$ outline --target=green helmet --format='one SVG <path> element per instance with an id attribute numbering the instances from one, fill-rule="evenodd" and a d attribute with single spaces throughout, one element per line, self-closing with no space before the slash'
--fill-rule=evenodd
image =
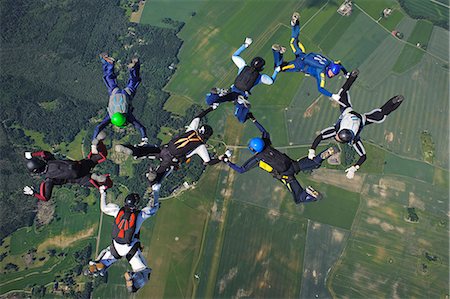
<path id="1" fill-rule="evenodd" d="M 123 113 L 117 112 L 113 114 L 111 118 L 111 123 L 119 127 L 124 127 L 124 126 L 126 123 L 126 117 Z"/>

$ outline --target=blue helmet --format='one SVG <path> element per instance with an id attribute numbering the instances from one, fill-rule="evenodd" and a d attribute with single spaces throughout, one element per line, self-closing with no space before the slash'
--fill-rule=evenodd
<path id="1" fill-rule="evenodd" d="M 333 62 L 331 62 L 329 66 L 328 65 L 327 70 L 330 70 L 331 70 L 331 71 L 334 75 L 338 75 L 341 70 L 341 65 Z M 328 71 L 327 72 L 327 76 L 330 77 L 328 73 Z"/>
<path id="2" fill-rule="evenodd" d="M 255 137 L 250 140 L 248 144 L 248 148 L 254 153 L 259 153 L 264 149 L 265 145 L 265 144 L 262 138 L 258 137 Z"/>

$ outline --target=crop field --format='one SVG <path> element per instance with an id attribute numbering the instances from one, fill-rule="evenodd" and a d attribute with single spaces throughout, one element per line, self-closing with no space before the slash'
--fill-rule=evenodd
<path id="1" fill-rule="evenodd" d="M 260 208 L 237 202 L 231 202 L 227 223 L 217 281 L 215 287 L 214 298 L 228 298 L 241 295 L 253 297 L 295 297 L 298 293 L 300 288 L 298 274 L 302 269 L 306 227 L 305 220 L 291 220 Z M 289 284 L 289 288 L 284 287 Z"/>
<path id="2" fill-rule="evenodd" d="M 214 190 L 203 194 L 209 217 L 205 227 L 200 258 L 194 271 L 200 275 L 200 279 L 194 282 L 194 297 L 271 296 L 273 290 L 263 288 L 272 279 L 270 262 L 264 267 L 252 258 L 271 239 L 276 228 L 264 229 L 266 224 L 258 221 L 273 215 L 276 227 L 280 221 L 309 223 L 323 227 L 311 239 L 327 235 L 326 242 L 333 242 L 330 231 L 340 231 L 344 236 L 340 244 L 334 243 L 335 255 L 321 260 L 322 251 L 315 251 L 308 232 L 303 255 L 311 257 L 311 265 L 302 264 L 289 297 L 311 297 L 316 294 L 357 297 L 373 295 L 393 297 L 438 295 L 432 292 L 419 292 L 420 280 L 415 272 L 422 258 L 403 253 L 416 231 L 409 228 L 420 225 L 420 232 L 430 226 L 427 220 L 414 225 L 405 221 L 407 204 L 415 194 L 430 192 L 445 212 L 445 202 L 440 191 L 432 191 L 431 183 L 445 190 L 448 167 L 448 108 L 448 48 L 441 41 L 448 40 L 448 31 L 409 18 L 394 0 L 375 1 L 360 0 L 354 7 L 352 17 L 344 18 L 335 13 L 339 4 L 330 1 L 310 2 L 289 2 L 267 1 L 258 3 L 258 17 L 248 12 L 256 10 L 256 1 L 237 2 L 207 1 L 185 10 L 196 12 L 195 16 L 178 18 L 187 22 L 179 35 L 184 41 L 176 71 L 165 89 L 172 94 L 165 108 L 178 114 L 189 102 L 204 103 L 204 96 L 212 86 L 228 87 L 232 82 L 237 70 L 230 58 L 246 36 L 251 36 L 255 42 L 241 55 L 247 62 L 258 54 L 266 59 L 265 73 L 271 75 L 272 55 L 270 47 L 274 42 L 287 46 L 285 61 L 294 58 L 288 46 L 290 36 L 289 17 L 295 9 L 301 12 L 301 40 L 308 51 L 321 52 L 335 59 L 340 59 L 349 70 L 359 67 L 360 75 L 351 92 L 354 109 L 363 113 L 378 108 L 394 95 L 403 94 L 406 99 L 404 104 L 381 124 L 369 125 L 362 135 L 369 158 L 350 187 L 341 166 L 340 170 L 321 169 L 310 174 L 301 174 L 297 177 L 303 186 L 312 185 L 325 195 L 321 202 L 295 206 L 286 188 L 259 168 L 241 175 L 229 170 L 220 170 Z M 281 73 L 273 86 L 256 87 L 250 99 L 253 113 L 270 133 L 274 144 L 295 157 L 304 156 L 318 131 L 333 124 L 339 116 L 339 108 L 317 92 L 315 80 L 300 73 Z M 232 116 L 232 104 L 223 104 L 209 118 L 215 125 L 215 142 L 221 139 L 230 147 L 236 146 L 232 160 L 240 164 L 251 156 L 244 148 L 247 140 L 261 133 L 250 123 L 240 124 Z M 412 261 L 413 266 L 400 272 L 399 278 L 394 277 L 395 269 L 389 276 L 389 288 L 381 287 L 381 269 L 390 265 L 383 255 L 374 260 L 374 248 L 384 248 L 386 242 L 393 245 L 386 248 L 396 265 Z M 430 132 L 435 143 L 435 163 L 444 169 L 421 162 L 420 133 L 425 129 Z M 406 188 L 383 200 L 386 204 L 379 204 L 379 181 L 388 175 L 393 182 L 404 182 Z M 439 244 L 446 238 L 441 234 L 447 230 L 443 226 L 431 239 L 423 235 L 424 243 Z M 330 91 L 338 90 L 345 80 L 342 76 L 327 80 L 326 86 Z M 448 269 L 442 249 L 440 266 L 429 263 L 428 269 L 438 274 Z M 382 229 L 388 229 L 394 213 L 399 219 L 391 224 L 396 235 L 390 236 Z M 307 270 L 316 266 L 328 274 L 315 277 Z M 380 228 L 370 235 L 372 223 L 365 222 L 368 217 L 373 217 Z M 380 19 L 382 10 L 388 6 L 394 12 L 386 19 Z M 279 242 L 286 244 L 279 252 L 286 252 L 291 245 L 285 235 Z M 365 275 L 374 279 L 366 290 L 362 289 Z M 401 41 L 390 34 L 395 28 L 405 35 Z M 445 291 L 442 280 L 432 277 L 432 281 Z M 416 42 L 428 44 L 426 50 L 416 49 Z M 410 291 L 404 287 L 410 280 L 413 285 Z M 249 248 L 243 247 L 240 238 L 250 244 Z M 189 198 L 191 191 L 187 191 L 182 198 Z M 248 271 L 243 277 L 242 267 Z"/>
<path id="3" fill-rule="evenodd" d="M 145 222 L 141 235 L 144 256 L 153 270 L 149 284 L 132 297 L 147 298 L 195 298 L 264 297 L 309 298 L 318 297 L 359 298 L 381 297 L 396 298 L 422 297 L 439 298 L 448 294 L 448 253 L 449 121 L 448 30 L 409 18 L 395 0 L 358 0 L 350 17 L 343 17 L 335 12 L 342 1 L 278 0 L 221 1 L 215 0 L 181 1 L 158 0 L 146 2 L 140 22 L 165 27 L 172 26 L 167 18 L 186 23 L 178 35 L 183 40 L 174 74 L 164 89 L 171 95 L 163 108 L 180 115 L 193 103 L 204 105 L 204 97 L 211 87 L 230 87 L 238 71 L 230 57 L 248 35 L 253 38 L 253 44 L 240 55 L 248 62 L 255 56 L 262 56 L 266 61 L 265 73 L 272 75 L 272 43 L 279 43 L 287 47 L 284 60 L 295 59 L 289 48 L 290 31 L 289 20 L 293 11 L 300 11 L 301 34 L 300 39 L 308 51 L 320 52 L 333 59 L 339 59 L 348 70 L 359 68 L 360 75 L 350 91 L 353 108 L 362 114 L 380 107 L 394 95 L 403 94 L 406 101 L 382 123 L 366 126 L 361 136 L 366 147 L 368 159 L 351 182 L 345 177 L 344 166 L 324 166 L 310 174 L 300 173 L 297 177 L 303 187 L 311 185 L 325 196 L 320 202 L 296 205 L 286 187 L 258 167 L 242 175 L 221 164 L 209 167 L 196 185 L 176 196 L 163 199 L 159 213 Z M 1 293 L 31 287 L 29 276 L 38 284 L 51 283 L 57 274 L 76 265 L 72 254 L 90 241 L 96 253 L 110 244 L 111 217 L 103 216 L 100 225 L 97 195 L 90 195 L 86 201 L 90 203 L 86 214 L 73 213 L 69 207 L 75 196 L 71 190 L 58 187 L 56 213 L 60 218 L 41 230 L 33 226 L 16 232 L 0 246 L 0 253 L 12 249 L 1 265 L 12 261 L 20 266 L 20 271 L 3 274 L 0 281 Z M 332 125 L 339 116 L 339 107 L 318 93 L 315 79 L 300 73 L 281 73 L 273 86 L 257 86 L 250 97 L 254 115 L 270 133 L 274 144 L 294 158 L 305 156 L 310 145 L 320 130 Z M 251 156 L 245 145 L 249 139 L 261 134 L 251 122 L 237 123 L 231 103 L 225 103 L 207 117 L 215 132 L 211 141 L 215 148 L 234 148 L 232 161 L 241 164 Z M 122 274 L 131 267 L 124 259 L 111 267 L 107 283 L 95 288 L 92 298 L 123 298 L 127 296 Z M 38 257 L 43 256 L 56 240 L 64 240 L 67 258 L 49 257 L 34 264 L 25 273 L 23 256 L 31 248 L 38 248 Z M 430 133 L 434 144 L 434 164 L 424 163 L 419 136 L 424 129 Z M 63 145 L 61 151 L 74 157 L 82 157 L 82 141 L 90 132 L 81 131 L 72 143 Z M 407 3 L 430 13 L 438 6 L 428 1 L 411 0 Z M 326 81 L 326 88 L 335 93 L 345 81 L 343 75 Z M 419 218 L 417 224 L 407 220 L 407 208 L 414 208 Z M 24 132 L 44 148 L 43 136 L 31 131 Z M 126 161 L 120 172 L 132 176 L 131 161 Z M 382 10 L 387 7 L 393 8 L 393 14 L 386 19 L 380 19 Z M 405 34 L 402 40 L 391 36 L 393 28 Z M 159 136 L 169 139 L 169 129 L 162 128 Z M 425 49 L 418 49 L 416 42 L 427 45 Z M 435 261 L 427 259 L 427 254 L 438 257 Z M 448 18 L 439 6 L 436 11 Z M 319 148 L 325 148 L 329 141 L 324 141 Z M 107 199 L 115 198 L 113 189 Z M 438 0 L 448 6 L 448 0 Z"/>
<path id="4" fill-rule="evenodd" d="M 331 297 L 326 285 L 327 278 L 332 267 L 336 262 L 340 256 L 349 236 L 349 231 L 338 229 L 332 226 L 326 225 L 316 222 L 308 221 L 308 225 L 304 258 L 303 274 L 300 298 L 326 298 Z"/>
<path id="5" fill-rule="evenodd" d="M 448 245 L 447 241 L 448 227 L 448 220 L 445 207 L 448 203 L 448 198 L 444 189 L 435 189 L 429 185 L 412 180 L 404 180 L 385 177 L 372 176 L 367 179 L 367 185 L 363 194 L 364 200 L 359 214 L 353 226 L 353 231 L 345 250 L 343 258 L 333 270 L 330 284 L 333 294 L 343 297 L 365 297 L 370 296 L 397 297 L 440 297 L 449 292 L 446 280 L 439 279 L 448 269 Z M 406 207 L 414 207 L 419 215 L 418 223 L 406 222 Z M 425 258 L 425 252 L 438 257 L 437 261 L 430 261 Z"/>

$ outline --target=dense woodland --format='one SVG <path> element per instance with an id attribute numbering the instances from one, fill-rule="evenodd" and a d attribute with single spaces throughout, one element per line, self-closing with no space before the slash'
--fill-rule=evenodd
<path id="1" fill-rule="evenodd" d="M 200 107 L 194 107 L 187 112 L 185 117 L 178 117 L 162 109 L 169 95 L 161 90 L 174 72 L 167 67 L 173 63 L 177 63 L 177 54 L 182 42 L 176 35 L 183 24 L 175 21 L 172 29 L 129 23 L 123 8 L 125 1 L 96 0 L 70 0 L 66 1 L 52 0 L 41 1 L 3 0 L 0 4 L 1 50 L 0 96 L 1 102 L 0 117 L 2 121 L 0 132 L 0 197 L 2 208 L 0 220 L 0 240 L 20 227 L 32 224 L 36 207 L 36 198 L 22 195 L 22 189 L 25 184 L 39 185 L 40 179 L 31 177 L 24 166 L 23 151 L 37 149 L 23 130 L 33 130 L 43 133 L 45 142 L 52 146 L 64 142 L 71 142 L 81 129 L 87 130 L 89 136 L 106 111 L 108 95 L 102 80 L 101 64 L 98 57 L 99 53 L 106 51 L 116 58 L 116 71 L 119 76 L 119 86 L 125 86 L 128 75 L 126 64 L 133 55 L 139 55 L 142 64 L 141 71 L 142 82 L 133 101 L 135 115 L 146 127 L 151 143 L 160 143 L 156 137 L 162 125 L 179 130 L 188 123 Z M 184 168 L 169 179 L 162 195 L 167 194 L 183 181 L 182 176 L 188 174 L 188 181 L 197 180 L 203 170 L 202 164 L 198 161 L 190 165 L 189 169 Z M 142 194 L 146 186 L 144 174 L 148 165 L 144 162 L 135 165 L 137 178 L 115 177 L 117 181 Z M 117 166 L 110 162 L 103 167 L 113 174 Z M 132 143 L 140 139 L 136 131 L 126 130 L 133 133 Z M 116 133 L 108 130 L 109 137 L 114 138 Z"/>

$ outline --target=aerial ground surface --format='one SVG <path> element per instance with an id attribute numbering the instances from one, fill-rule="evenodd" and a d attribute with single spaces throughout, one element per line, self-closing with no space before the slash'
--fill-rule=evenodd
<path id="1" fill-rule="evenodd" d="M 271 45 L 276 42 L 288 47 L 290 35 L 289 19 L 293 11 L 300 11 L 301 39 L 307 51 L 323 53 L 342 62 L 349 69 L 359 68 L 360 75 L 350 91 L 355 111 L 366 112 L 378 107 L 395 94 L 404 94 L 406 101 L 383 124 L 370 126 L 363 133 L 368 159 L 351 182 L 345 177 L 344 166 L 327 166 L 309 174 L 297 176 L 302 185 L 312 185 L 324 194 L 323 201 L 296 206 L 287 190 L 269 175 L 257 169 L 241 176 L 223 165 L 208 168 L 195 187 L 164 200 L 158 215 L 145 223 L 141 235 L 145 256 L 153 271 L 150 283 L 132 297 L 143 298 L 228 298 L 232 297 L 273 298 L 367 298 L 374 297 L 403 298 L 445 298 L 449 293 L 449 195 L 449 110 L 448 31 L 425 20 L 414 20 L 393 0 L 354 0 L 352 16 L 344 17 L 335 12 L 340 4 L 335 1 L 256 1 L 176 1 L 146 1 L 140 13 L 140 23 L 168 27 L 163 17 L 186 23 L 177 36 L 184 41 L 178 53 L 179 64 L 164 89 L 170 96 L 164 107 L 170 112 L 181 115 L 193 104 L 204 105 L 204 95 L 212 86 L 229 87 L 237 71 L 230 57 L 248 35 L 255 41 L 241 56 L 248 62 L 256 55 L 266 58 L 266 73 L 272 74 Z M 33 284 L 51 286 L 56 274 L 77 264 L 76 260 L 46 254 L 49 248 L 56 248 L 70 257 L 89 243 L 93 244 L 92 257 L 110 243 L 111 217 L 100 216 L 97 195 L 92 192 L 86 200 L 88 206 L 82 222 L 76 220 L 74 211 L 66 208 L 73 200 L 72 191 L 61 187 L 53 196 L 58 199 L 55 212 L 61 219 L 43 228 L 33 226 L 20 229 L 4 239 L 0 252 L 11 250 L 1 264 L 14 263 L 22 270 L 3 274 L 0 280 L 0 293 L 29 293 Z M 274 86 L 258 86 L 251 97 L 254 114 L 271 133 L 274 144 L 294 158 L 304 157 L 317 132 L 335 122 L 339 108 L 317 92 L 315 80 L 300 73 L 280 73 Z M 241 163 L 251 156 L 245 148 L 248 139 L 260 133 L 250 124 L 239 124 L 233 116 L 231 105 L 223 104 L 208 117 L 215 131 L 212 142 L 217 147 L 234 149 L 233 159 Z M 95 287 L 92 298 L 123 298 L 127 296 L 122 275 L 128 267 L 125 260 L 110 269 L 107 283 Z M 120 165 L 120 175 L 137 176 L 130 165 L 137 162 L 113 156 Z M 65 145 L 72 157 L 82 157 L 79 144 L 85 132 L 81 131 L 74 141 Z M 433 16 L 436 3 L 411 0 L 412 9 L 429 11 Z M 345 79 L 341 76 L 327 81 L 327 89 L 337 91 Z M 110 192 L 109 199 L 122 200 L 126 185 Z M 28 268 L 26 255 L 46 256 Z M 31 132 L 38 147 L 48 147 L 37 132 Z M 380 19 L 380 12 L 387 7 L 394 9 L 392 15 L 386 19 Z M 412 207 L 420 220 L 415 223 L 407 219 Z M 425 136 L 432 141 L 432 156 L 422 141 Z M 403 39 L 392 37 L 393 29 L 403 32 Z M 159 136 L 167 136 L 168 128 L 162 128 Z M 287 48 L 286 59 L 294 58 Z M 449 1 L 438 0 L 448 8 Z"/>

